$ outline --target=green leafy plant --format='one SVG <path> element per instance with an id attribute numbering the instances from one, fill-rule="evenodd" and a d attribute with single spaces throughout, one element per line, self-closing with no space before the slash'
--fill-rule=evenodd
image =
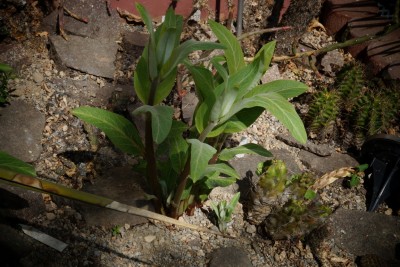
<path id="1" fill-rule="evenodd" d="M 353 173 L 352 173 L 347 181 L 348 186 L 351 188 L 358 186 L 361 182 L 365 174 L 364 173 L 365 170 L 368 169 L 369 165 L 367 164 L 363 164 L 361 165 L 360 165 L 355 168 L 357 170 Z"/>
<path id="2" fill-rule="evenodd" d="M 8 87 L 8 82 L 12 77 L 12 69 L 9 65 L 1 63 L 0 64 L 0 105 L 6 103 L 10 93 Z"/>
<path id="3" fill-rule="evenodd" d="M 232 215 L 239 200 L 240 196 L 240 192 L 237 192 L 228 204 L 226 200 L 223 200 L 217 204 L 213 202 L 211 203 L 211 207 L 213 210 L 217 219 L 217 223 L 218 227 L 221 232 L 225 233 L 227 229 L 227 225 L 232 219 Z"/>
<path id="4" fill-rule="evenodd" d="M 111 232 L 112 236 L 115 236 L 113 237 L 120 235 L 121 235 L 121 226 L 117 225 L 116 225 L 112 227 Z"/>
<path id="5" fill-rule="evenodd" d="M 136 5 L 150 34 L 149 43 L 145 48 L 134 73 L 134 87 L 137 95 L 143 105 L 134 111 L 132 115 L 145 117 L 145 138 L 141 140 L 136 125 L 124 117 L 105 110 L 89 107 L 80 107 L 71 111 L 75 116 L 103 130 L 117 148 L 126 153 L 137 156 L 143 160 L 141 165 L 145 166 L 147 180 L 158 211 L 176 218 L 188 208 L 205 200 L 212 189 L 218 186 L 226 186 L 234 183 L 239 176 L 227 162 L 237 154 L 250 153 L 266 156 L 272 156 L 269 151 L 255 144 L 249 144 L 233 148 L 225 149 L 221 145 L 229 134 L 241 131 L 250 126 L 266 109 L 281 121 L 298 141 L 306 142 L 306 133 L 302 122 L 292 105 L 287 100 L 306 91 L 307 87 L 302 83 L 295 81 L 275 81 L 265 84 L 259 84 L 261 78 L 269 66 L 276 42 L 272 42 L 262 47 L 250 64 L 245 63 L 242 50 L 236 38 L 227 28 L 216 22 L 210 21 L 210 26 L 220 43 L 198 42 L 191 39 L 179 45 L 180 36 L 182 29 L 182 17 L 174 14 L 172 8 L 167 11 L 164 23 L 154 31 L 151 19 L 141 4 Z M 193 117 L 194 123 L 190 128 L 182 122 L 173 120 L 173 109 L 162 104 L 163 99 L 171 93 L 174 84 L 178 64 L 184 64 L 191 74 L 195 83 L 195 88 L 199 101 Z M 212 58 L 208 66 L 193 65 L 187 58 L 190 52 L 198 50 L 224 49 L 224 55 Z"/>

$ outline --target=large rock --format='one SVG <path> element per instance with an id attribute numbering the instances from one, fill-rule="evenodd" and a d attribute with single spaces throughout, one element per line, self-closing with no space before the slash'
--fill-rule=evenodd
<path id="1" fill-rule="evenodd" d="M 212 253 L 211 260 L 209 266 L 212 267 L 218 267 L 222 266 L 227 267 L 249 267 L 253 266 L 244 250 L 240 248 L 234 247 L 224 247 L 218 249 Z"/>
<path id="2" fill-rule="evenodd" d="M 398 249 L 400 242 L 400 220 L 398 217 L 375 213 L 356 210 L 339 209 L 328 219 L 324 226 L 316 230 L 310 234 L 308 241 L 314 253 L 326 259 L 319 258 L 320 262 L 329 261 L 338 256 L 337 252 L 342 251 L 356 256 L 375 255 L 382 259 L 382 262 L 390 263 L 394 265 L 369 265 L 372 266 L 400 266 L 400 259 L 398 253 Z"/>
<path id="3" fill-rule="evenodd" d="M 300 160 L 305 166 L 318 175 L 322 175 L 329 172 L 336 170 L 343 167 L 354 167 L 360 165 L 354 158 L 347 154 L 343 154 L 335 152 L 331 156 L 325 157 L 321 157 L 307 151 L 301 150 L 298 156 Z"/>
<path id="4" fill-rule="evenodd" d="M 103 40 L 111 42 L 115 42 L 119 37 L 120 20 L 119 16 L 116 12 L 112 12 L 110 17 L 103 1 L 91 0 L 70 0 L 68 1 L 64 1 L 64 6 L 69 10 L 79 16 L 88 19 L 88 23 L 84 23 L 66 15 L 64 17 L 64 29 L 68 37 L 73 36 L 80 36 L 84 38 Z M 57 24 L 57 11 L 54 11 L 44 19 L 42 26 L 42 30 L 45 30 L 52 34 L 56 34 Z"/>
<path id="5" fill-rule="evenodd" d="M 78 36 L 68 36 L 69 40 L 67 41 L 60 36 L 56 35 L 50 37 L 50 41 L 54 49 L 57 62 L 70 68 L 74 69 L 94 75 L 112 79 L 115 71 L 114 63 L 116 55 L 119 46 L 114 42 L 102 40 L 86 38 Z"/>
<path id="6" fill-rule="evenodd" d="M 55 11 L 45 18 L 42 29 L 51 33 L 50 38 L 49 37 L 52 50 L 57 62 L 61 65 L 94 75 L 112 79 L 115 71 L 114 63 L 118 48 L 117 42 L 120 37 L 120 20 L 117 13 L 113 12 L 109 16 L 104 2 L 93 0 L 81 1 L 77 0 L 65 1 L 65 7 L 77 15 L 88 19 L 88 23 L 86 24 L 69 16 L 64 16 L 64 30 L 67 36 L 68 40 L 63 39 L 62 37 L 56 34 L 57 24 L 57 11 Z"/>
<path id="7" fill-rule="evenodd" d="M 0 136 L 0 149 L 21 160 L 27 162 L 34 162 L 39 156 L 42 150 L 41 141 L 42 133 L 45 123 L 45 116 L 32 105 L 20 100 L 12 101 L 10 105 L 0 109 L 0 123 L 1 127 Z"/>

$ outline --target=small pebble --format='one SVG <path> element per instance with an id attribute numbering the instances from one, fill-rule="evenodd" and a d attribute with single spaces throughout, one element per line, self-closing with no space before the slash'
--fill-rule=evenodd
<path id="1" fill-rule="evenodd" d="M 48 77 L 50 77 L 52 73 L 50 72 L 52 71 L 47 70 L 46 72 L 45 70 L 45 75 Z"/>
<path id="2" fill-rule="evenodd" d="M 39 83 L 43 82 L 44 78 L 42 74 L 38 72 L 34 72 L 32 76 L 34 81 L 39 84 Z"/>
<path id="3" fill-rule="evenodd" d="M 57 216 L 53 213 L 46 213 L 46 218 L 51 221 L 52 219 L 53 221 L 56 217 Z"/>
<path id="4" fill-rule="evenodd" d="M 250 225 L 246 227 L 246 232 L 250 234 L 252 234 L 256 232 L 256 226 L 252 225 Z"/>
<path id="5" fill-rule="evenodd" d="M 152 235 L 147 235 L 149 236 L 145 236 L 144 238 L 147 243 L 150 243 L 156 239 L 156 236 Z"/>

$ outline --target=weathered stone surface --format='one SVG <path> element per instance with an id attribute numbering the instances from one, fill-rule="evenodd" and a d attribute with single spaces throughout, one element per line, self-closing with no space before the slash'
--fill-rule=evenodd
<path id="1" fill-rule="evenodd" d="M 310 152 L 319 156 L 329 156 L 332 154 L 332 150 L 329 146 L 322 144 L 318 144 L 318 145 L 313 143 L 308 140 L 305 145 L 298 142 L 290 135 L 284 134 L 286 135 L 277 135 L 276 138 L 281 141 L 290 146 L 295 147 L 306 150 Z"/>
<path id="2" fill-rule="evenodd" d="M 12 101 L 10 105 L 2 108 L 0 108 L 0 123 L 1 127 L 0 136 L 0 149 L 21 160 L 27 162 L 33 162 L 38 158 L 42 150 L 41 141 L 42 133 L 45 123 L 45 116 L 31 105 L 20 100 Z"/>
<path id="3" fill-rule="evenodd" d="M 263 84 L 273 81 L 282 79 L 282 77 L 279 70 L 278 64 L 272 64 L 271 67 L 269 67 L 265 74 L 262 76 L 261 80 Z"/>
<path id="4" fill-rule="evenodd" d="M 252 155 L 246 155 L 242 158 L 238 158 L 236 157 L 229 161 L 229 162 L 235 169 L 238 173 L 241 178 L 248 176 L 249 172 L 253 173 L 249 176 L 254 175 L 254 174 L 257 168 L 258 163 L 259 163 L 271 158 L 262 157 L 264 156 L 255 155 L 251 154 Z"/>
<path id="5" fill-rule="evenodd" d="M 335 152 L 331 156 L 325 157 L 319 157 L 314 154 L 304 150 L 302 150 L 298 156 L 301 162 L 308 168 L 314 172 L 318 175 L 322 175 L 326 173 L 343 167 L 347 167 L 358 166 L 359 164 L 354 158 L 347 154 L 343 154 Z"/>
<path id="6" fill-rule="evenodd" d="M 116 12 L 112 12 L 110 17 L 108 13 L 104 2 L 96 0 L 70 0 L 64 2 L 64 6 L 69 10 L 79 16 L 88 19 L 88 23 L 84 23 L 75 19 L 70 16 L 64 16 L 64 30 L 69 38 L 72 35 L 107 41 L 114 42 L 119 38 L 120 17 Z M 42 24 L 42 30 L 45 30 L 52 34 L 56 34 L 57 24 L 57 10 L 48 15 L 44 20 Z"/>
<path id="7" fill-rule="evenodd" d="M 56 56 L 58 62 L 70 68 L 82 71 L 90 74 L 107 78 L 113 78 L 115 69 L 114 64 L 116 54 L 119 46 L 114 42 L 102 40 L 86 38 L 78 36 L 69 35 L 69 40 L 67 41 L 60 36 L 54 35 L 56 36 L 50 36 L 50 41 L 54 49 Z"/>
<path id="8" fill-rule="evenodd" d="M 225 248 L 220 248 L 216 250 L 212 253 L 211 260 L 209 266 L 212 267 L 218 267 L 222 266 L 227 267 L 249 267 L 253 266 L 244 250 L 240 248 L 236 247 L 223 247 Z"/>
<path id="9" fill-rule="evenodd" d="M 104 2 L 93 0 L 81 1 L 77 0 L 65 1 L 65 7 L 75 14 L 88 19 L 88 23 L 86 24 L 69 16 L 64 16 L 64 30 L 66 33 L 68 41 L 56 34 L 57 24 L 57 10 L 44 19 L 42 30 L 47 30 L 50 34 L 50 42 L 57 62 L 62 65 L 91 74 L 107 78 L 114 78 L 114 63 L 118 47 L 117 42 L 120 36 L 120 24 L 119 15 L 114 12 L 110 16 L 107 12 Z"/>
<path id="10" fill-rule="evenodd" d="M 395 264 L 389 266 L 399 266 L 400 262 L 398 255 L 398 247 L 400 243 L 400 220 L 398 217 L 375 213 L 355 210 L 338 209 L 325 223 L 323 229 L 329 230 L 318 230 L 311 233 L 310 240 L 318 240 L 318 243 L 332 244 L 330 249 L 334 250 L 334 246 L 342 249 L 356 256 L 371 255 L 376 255 L 388 262 Z M 329 241 L 333 239 L 333 244 Z M 311 244 L 314 246 L 319 244 Z"/>
<path id="11" fill-rule="evenodd" d="M 29 221 L 37 216 L 41 214 L 45 211 L 45 205 L 41 194 L 36 192 L 25 190 L 21 188 L 11 186 L 4 184 L 0 184 L 0 216 L 7 217 L 18 218 L 25 221 Z"/>
<path id="12" fill-rule="evenodd" d="M 344 63 L 344 57 L 342 53 L 341 54 L 338 50 L 334 50 L 327 53 L 322 57 L 321 62 L 321 66 L 323 67 L 323 71 L 331 75 L 335 75 L 333 74 L 338 70 L 343 67 Z"/>
<path id="13" fill-rule="evenodd" d="M 125 32 L 123 35 L 123 42 L 126 43 L 137 46 L 141 47 L 145 47 L 147 44 L 149 40 L 149 35 L 148 33 L 133 31 L 135 32 Z"/>
<path id="14" fill-rule="evenodd" d="M 396 259 L 396 247 L 400 242 L 400 218 L 376 213 L 353 210 L 341 209 L 334 213 L 331 219 L 334 230 L 335 243 L 339 246 L 344 248 L 353 254 L 359 256 L 367 254 L 376 254 L 391 260 Z"/>
<path id="15" fill-rule="evenodd" d="M 83 191 L 107 197 L 125 204 L 131 205 L 150 210 L 154 210 L 150 202 L 145 199 L 144 193 L 140 185 L 140 181 L 142 177 L 138 177 L 138 175 L 133 172 L 130 166 L 111 169 L 101 177 L 97 178 L 94 184 L 84 186 Z M 88 225 L 100 225 L 108 227 L 127 224 L 132 225 L 142 224 L 148 222 L 145 218 L 125 213 L 110 210 L 103 208 L 87 205 L 80 203 L 78 205 L 85 220 Z"/>

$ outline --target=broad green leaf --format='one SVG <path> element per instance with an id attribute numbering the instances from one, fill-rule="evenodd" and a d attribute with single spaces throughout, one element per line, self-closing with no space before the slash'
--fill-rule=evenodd
<path id="1" fill-rule="evenodd" d="M 213 137 L 217 136 L 222 133 L 234 133 L 239 132 L 246 129 L 252 124 L 256 121 L 257 118 L 261 115 L 264 110 L 264 108 L 260 107 L 252 107 L 254 108 L 245 109 L 241 110 L 230 118 L 229 120 L 216 127 L 213 131 L 208 134 L 207 137 Z"/>
<path id="2" fill-rule="evenodd" d="M 208 189 L 212 189 L 216 187 L 225 187 L 230 185 L 236 182 L 237 179 L 232 177 L 227 177 L 213 176 L 206 179 L 205 184 Z"/>
<path id="3" fill-rule="evenodd" d="M 234 103 L 236 99 L 237 95 L 239 91 L 239 88 L 235 87 L 233 88 L 231 88 L 227 89 L 221 97 L 222 97 L 221 106 L 220 110 L 221 110 L 220 114 L 218 118 L 219 118 L 225 115 L 231 110 Z"/>
<path id="4" fill-rule="evenodd" d="M 263 93 L 274 92 L 279 94 L 286 99 L 289 98 L 295 97 L 307 91 L 308 87 L 304 84 L 300 82 L 292 80 L 277 80 L 264 84 L 260 85 L 256 87 L 248 93 L 247 93 L 245 97 L 250 97 Z"/>
<path id="5" fill-rule="evenodd" d="M 151 80 L 155 80 L 159 76 L 159 72 L 158 65 L 159 59 L 157 58 L 156 45 L 154 41 L 152 41 L 152 37 L 150 35 L 150 42 L 147 48 L 147 59 L 148 64 L 147 65 L 149 76 Z M 146 51 L 146 50 L 144 50 L 144 54 Z"/>
<path id="6" fill-rule="evenodd" d="M 161 72 L 161 76 L 162 78 L 168 75 L 169 75 L 170 71 L 173 69 L 180 63 L 192 52 L 196 50 L 207 50 L 220 49 L 224 49 L 225 47 L 221 44 L 210 42 L 202 42 L 193 40 L 189 40 L 185 42 L 174 48 L 174 49 L 169 59 L 166 63 L 162 68 Z"/>
<path id="7" fill-rule="evenodd" d="M 143 155 L 143 145 L 137 130 L 135 126 L 128 120 L 122 116 L 109 111 L 103 110 L 99 108 L 84 106 L 72 110 L 72 114 L 76 116 L 84 121 L 93 125 L 97 127 L 103 131 L 117 148 L 126 153 L 131 154 L 139 154 Z"/>
<path id="8" fill-rule="evenodd" d="M 208 165 L 209 160 L 211 159 L 216 152 L 216 149 L 205 143 L 203 143 L 196 139 L 188 139 L 187 142 L 191 144 L 191 148 L 190 169 L 190 176 L 194 183 L 199 179 L 200 179 L 202 175 L 206 169 Z"/>
<path id="9" fill-rule="evenodd" d="M 273 115 L 286 127 L 296 140 L 303 144 L 306 142 L 307 138 L 306 132 L 302 121 L 295 110 L 291 103 L 290 103 L 284 98 L 280 94 L 273 92 L 269 92 L 269 93 L 257 95 L 249 99 L 245 99 L 241 105 L 243 105 L 247 108 L 258 106 L 263 107 L 267 110 Z"/>
<path id="10" fill-rule="evenodd" d="M 188 151 L 189 145 L 182 136 L 183 132 L 187 130 L 186 124 L 174 120 L 171 129 L 170 133 L 167 138 L 166 142 L 168 143 L 169 151 L 169 156 L 171 165 L 175 172 L 180 173 L 183 169 L 188 157 Z"/>
<path id="11" fill-rule="evenodd" d="M 186 64 L 186 66 L 189 70 L 193 77 L 195 84 L 196 88 L 196 92 L 200 102 L 203 102 L 206 97 L 214 90 L 214 80 L 211 71 L 203 67 L 199 66 L 192 66 L 188 64 Z"/>
<path id="12" fill-rule="evenodd" d="M 156 47 L 154 29 L 152 24 L 152 20 L 150 16 L 142 4 L 136 3 L 135 6 L 144 22 L 147 28 L 150 35 L 149 39 L 149 43 L 146 48 L 143 52 L 143 55 L 146 55 L 146 60 L 147 62 L 146 66 L 148 69 L 149 78 L 154 79 L 158 76 L 157 61 L 158 63 L 156 52 Z M 143 102 L 146 103 L 147 105 L 147 102 Z"/>
<path id="13" fill-rule="evenodd" d="M 171 55 L 172 52 L 175 47 L 176 35 L 177 34 L 176 29 L 172 28 L 166 30 L 162 35 L 160 39 L 157 43 L 157 47 L 156 49 L 157 53 L 158 65 L 161 66 L 168 60 Z"/>
<path id="14" fill-rule="evenodd" d="M 173 108 L 168 106 L 158 106 L 160 105 L 154 106 L 145 105 L 136 109 L 133 113 L 134 115 L 146 112 L 151 112 L 152 135 L 155 143 L 159 144 L 165 140 L 169 133 L 171 129 L 173 112 Z"/>
<path id="15" fill-rule="evenodd" d="M 136 69 L 134 73 L 134 89 L 136 93 L 136 94 L 143 104 L 144 104 L 148 103 L 150 88 L 151 83 L 149 77 L 149 75 L 147 65 L 146 57 L 142 56 L 139 61 L 137 65 Z"/>
<path id="16" fill-rule="evenodd" d="M 209 20 L 209 24 L 213 32 L 217 37 L 220 43 L 224 45 L 227 49 L 225 51 L 225 55 L 227 62 L 228 66 L 229 74 L 232 75 L 245 66 L 244 57 L 240 44 L 236 38 L 227 28 L 220 24 L 214 21 Z"/>
<path id="17" fill-rule="evenodd" d="M 177 181 L 179 176 L 174 170 L 171 165 L 169 161 L 165 162 L 160 162 L 157 164 L 160 182 L 163 191 L 163 195 L 166 199 L 175 189 L 177 185 Z"/>
<path id="18" fill-rule="evenodd" d="M 257 57 L 253 62 L 247 65 L 234 74 L 229 76 L 229 79 L 225 79 L 225 82 L 221 83 L 215 90 L 216 95 L 222 94 L 222 92 L 228 88 L 234 88 L 236 87 L 240 89 L 237 96 L 237 100 L 239 100 L 252 89 L 257 85 L 258 85 L 261 78 L 264 73 L 264 65 L 263 61 L 261 57 Z M 264 53 L 261 54 L 264 55 Z"/>
<path id="19" fill-rule="evenodd" d="M 175 84 L 175 80 L 177 71 L 177 68 L 173 69 L 168 76 L 164 78 L 158 86 L 156 90 L 155 96 L 154 100 L 153 105 L 156 105 L 162 102 L 171 92 Z"/>
<path id="20" fill-rule="evenodd" d="M 199 133 L 201 133 L 209 122 L 211 110 L 212 110 L 216 101 L 215 96 L 213 92 L 210 92 L 210 93 L 207 97 L 204 102 L 200 104 L 200 105 L 196 110 L 194 117 L 195 117 L 195 126 Z"/>
<path id="21" fill-rule="evenodd" d="M 142 4 L 138 3 L 135 3 L 136 8 L 138 12 L 139 12 L 142 19 L 146 26 L 148 31 L 150 34 L 151 36 L 154 32 L 153 26 L 152 24 L 152 20 L 148 13 Z"/>
<path id="22" fill-rule="evenodd" d="M 257 53 L 255 57 L 255 58 L 260 57 L 263 59 L 263 64 L 264 68 L 262 70 L 263 74 L 267 70 L 271 62 L 274 52 L 276 44 L 276 41 L 271 41 L 263 46 Z"/>
<path id="23" fill-rule="evenodd" d="M 205 175 L 209 174 L 210 173 L 217 172 L 221 174 L 221 173 L 229 176 L 230 177 L 238 179 L 240 178 L 238 173 L 237 173 L 235 169 L 224 163 L 219 163 L 215 164 L 212 164 L 207 166 L 205 173 Z"/>
<path id="24" fill-rule="evenodd" d="M 0 168 L 2 168 L 10 170 L 18 173 L 27 175 L 32 176 L 36 176 L 36 172 L 33 166 L 18 159 L 6 153 L 7 152 L 0 151 Z"/>
<path id="25" fill-rule="evenodd" d="M 225 161 L 227 161 L 231 159 L 238 154 L 257 154 L 266 157 L 272 157 L 272 156 L 271 152 L 270 152 L 261 146 L 256 144 L 250 143 L 244 145 L 229 149 L 225 148 L 227 149 L 222 150 L 220 154 L 219 155 L 219 159 Z"/>

